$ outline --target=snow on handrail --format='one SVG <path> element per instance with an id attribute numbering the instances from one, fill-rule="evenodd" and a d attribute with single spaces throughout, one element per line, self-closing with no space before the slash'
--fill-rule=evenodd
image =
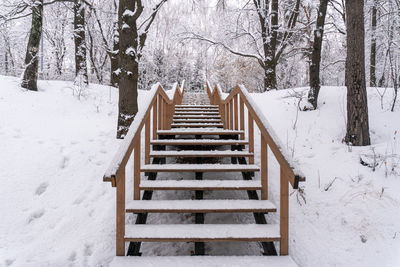
<path id="1" fill-rule="evenodd" d="M 153 101 L 155 101 L 155 96 L 158 94 L 164 95 L 164 97 L 168 97 L 160 83 L 157 83 L 152 86 L 150 91 L 146 95 L 145 102 L 143 106 L 136 115 L 133 122 L 129 128 L 128 132 L 121 144 L 116 154 L 110 164 L 103 177 L 103 181 L 114 182 L 112 181 L 124 160 L 128 152 L 133 149 L 133 144 L 136 137 L 140 132 L 144 124 L 144 120 L 151 108 Z M 179 88 L 178 83 L 175 84 L 175 90 L 172 96 L 172 100 L 170 99 L 168 100 L 172 101 L 175 95 L 175 94 L 179 93 L 181 96 L 183 92 L 184 81 L 182 84 L 182 89 Z"/>

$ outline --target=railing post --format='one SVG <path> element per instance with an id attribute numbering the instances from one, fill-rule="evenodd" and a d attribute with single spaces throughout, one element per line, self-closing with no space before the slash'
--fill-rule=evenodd
<path id="1" fill-rule="evenodd" d="M 234 101 L 234 129 L 237 130 L 239 129 L 238 124 L 238 120 L 239 122 L 238 117 L 238 95 L 236 94 L 233 99 Z"/>
<path id="2" fill-rule="evenodd" d="M 125 166 L 121 166 L 119 170 L 116 175 L 116 256 L 125 256 L 125 239 L 124 241 L 125 233 Z"/>
<path id="3" fill-rule="evenodd" d="M 158 112 L 157 110 L 158 104 L 157 100 L 158 96 L 156 96 L 156 99 L 153 105 L 153 121 L 152 123 L 153 127 L 152 125 L 153 130 L 152 128 L 153 134 L 153 140 L 154 140 L 158 139 L 157 132 L 157 122 Z"/>
<path id="4" fill-rule="evenodd" d="M 230 111 L 229 109 L 230 117 L 230 125 L 229 129 L 232 130 L 233 130 L 233 99 L 231 99 L 229 103 L 230 103 L 229 107 Z"/>
<path id="5" fill-rule="evenodd" d="M 288 240 L 289 228 L 289 199 L 288 180 L 285 172 L 282 166 L 280 168 L 280 234 L 281 238 L 280 243 L 280 255 L 288 255 L 288 248 L 289 244 Z"/>
<path id="6" fill-rule="evenodd" d="M 164 130 L 167 129 L 168 119 L 168 104 L 166 100 L 164 98 L 163 100 L 163 128 Z"/>
<path id="7" fill-rule="evenodd" d="M 158 106 L 158 129 L 161 130 L 162 128 L 162 118 L 163 120 L 162 115 L 162 98 L 159 94 L 158 96 L 158 102 L 157 100 Z"/>
<path id="8" fill-rule="evenodd" d="M 251 153 L 253 153 L 253 155 L 249 157 L 249 164 L 254 164 L 254 123 L 253 118 L 249 110 L 248 113 L 248 133 L 249 151 Z"/>
<path id="9" fill-rule="evenodd" d="M 146 118 L 145 121 L 145 164 L 150 164 L 150 155 L 149 157 L 150 151 L 150 113 L 149 113 Z"/>
<path id="10" fill-rule="evenodd" d="M 139 133 L 135 142 L 134 149 L 134 186 L 133 199 L 136 200 L 140 200 L 140 187 L 139 189 L 140 184 L 141 164 L 140 165 L 141 157 L 140 153 L 141 147 L 141 138 L 140 133 Z"/>
<path id="11" fill-rule="evenodd" d="M 261 185 L 262 189 L 261 190 L 261 199 L 263 200 L 267 200 L 268 198 L 268 148 L 267 143 L 265 137 L 261 134 L 260 133 L 261 141 L 260 150 L 261 157 L 260 161 L 261 177 Z"/>
<path id="12" fill-rule="evenodd" d="M 244 133 L 240 134 L 240 139 L 243 140 L 245 139 L 245 135 L 244 131 L 245 127 L 244 123 L 245 119 L 244 114 L 244 102 L 241 95 L 240 98 L 240 103 L 239 107 L 240 111 L 239 114 L 240 112 L 240 130 Z"/>

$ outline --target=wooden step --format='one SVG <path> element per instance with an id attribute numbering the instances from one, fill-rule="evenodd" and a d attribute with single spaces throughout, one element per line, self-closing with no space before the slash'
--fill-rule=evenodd
<path id="1" fill-rule="evenodd" d="M 173 119 L 173 123 L 221 123 L 221 119 Z"/>
<path id="2" fill-rule="evenodd" d="M 211 129 L 203 128 L 173 128 L 175 129 L 167 130 L 159 130 L 158 129 L 157 134 L 162 135 L 237 135 L 245 133 L 243 132 L 245 131 L 235 130 L 227 130 L 216 128 L 209 128 Z"/>
<path id="3" fill-rule="evenodd" d="M 290 256 L 196 256 L 152 256 L 130 257 L 120 256 L 122 257 L 115 257 L 109 265 L 111 267 L 130 267 L 134 266 L 147 267 L 156 267 L 160 266 L 165 267 L 177 267 L 181 266 L 200 267 L 278 267 L 297 267 L 297 265 Z"/>
<path id="4" fill-rule="evenodd" d="M 221 116 L 219 115 L 177 115 L 172 117 L 175 119 L 221 119 Z"/>
<path id="5" fill-rule="evenodd" d="M 218 106 L 217 108 L 212 108 L 196 107 L 198 108 L 194 107 L 181 108 L 177 107 L 179 108 L 175 108 L 175 111 L 204 111 L 206 112 L 211 111 L 218 112 L 219 110 Z"/>
<path id="6" fill-rule="evenodd" d="M 261 190 L 261 182 L 258 180 L 142 180 L 139 186 L 141 190 L 197 190 L 199 191 L 210 190 Z"/>
<path id="7" fill-rule="evenodd" d="M 199 128 L 203 127 L 207 128 L 218 127 L 223 127 L 223 124 L 221 123 L 172 123 L 171 126 L 173 128 L 182 127 L 186 128 L 190 127 Z"/>
<path id="8" fill-rule="evenodd" d="M 141 166 L 141 171 L 144 172 L 252 172 L 259 171 L 259 167 L 256 165 L 227 164 L 226 164 L 149 164 Z"/>
<path id="9" fill-rule="evenodd" d="M 222 151 L 216 150 L 207 151 L 191 150 L 185 150 L 177 151 L 171 150 L 169 151 L 151 151 L 150 153 L 150 157 L 156 158 L 173 157 L 180 157 L 191 158 L 200 157 L 204 158 L 225 157 L 249 157 L 254 155 L 254 154 L 247 151 L 238 151 L 226 150 Z"/>
<path id="10" fill-rule="evenodd" d="M 175 108 L 217 108 L 220 106 L 216 105 L 175 105 Z"/>
<path id="11" fill-rule="evenodd" d="M 207 213 L 252 212 L 276 212 L 276 207 L 270 200 L 244 200 L 230 199 L 228 200 L 134 200 L 126 204 L 126 212 L 135 213 Z"/>
<path id="12" fill-rule="evenodd" d="M 219 112 L 206 112 L 190 111 L 176 111 L 174 115 L 181 115 L 185 116 L 188 115 L 208 115 L 206 116 L 213 115 L 220 115 Z"/>
<path id="13" fill-rule="evenodd" d="M 133 225 L 125 225 L 125 241 L 128 242 L 213 242 L 230 241 L 263 242 L 280 241 L 280 236 L 279 225 L 271 224 L 152 224 L 137 224 Z"/>
<path id="14" fill-rule="evenodd" d="M 156 140 L 152 140 L 151 143 L 153 145 L 171 145 L 175 146 L 184 145 L 234 145 L 244 145 L 248 144 L 248 140 L 243 140 L 225 139 L 227 140 L 221 139 L 158 139 Z"/>

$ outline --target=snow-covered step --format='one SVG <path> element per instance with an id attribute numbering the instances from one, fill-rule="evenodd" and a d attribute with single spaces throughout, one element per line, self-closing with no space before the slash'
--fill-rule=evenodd
<path id="1" fill-rule="evenodd" d="M 133 225 L 125 225 L 125 241 L 128 242 L 205 242 L 228 241 L 254 241 L 261 242 L 280 241 L 280 236 L 279 225 L 271 224 L 152 224 L 137 224 Z"/>
<path id="2" fill-rule="evenodd" d="M 159 130 L 158 129 L 157 134 L 162 135 L 237 135 L 245 133 L 243 132 L 245 131 L 235 130 L 227 130 L 215 128 L 173 128 L 175 129 L 165 130 Z"/>
<path id="3" fill-rule="evenodd" d="M 205 109 L 201 108 L 187 108 L 185 109 L 175 109 L 175 112 L 202 112 L 206 113 L 211 112 L 219 112 L 219 109 L 209 108 Z"/>
<path id="4" fill-rule="evenodd" d="M 211 112 L 195 111 L 177 111 L 176 110 L 175 115 L 184 115 L 182 116 L 189 115 L 220 115 L 219 112 Z"/>
<path id="5" fill-rule="evenodd" d="M 200 191 L 207 190 L 261 190 L 261 182 L 256 180 L 142 180 L 139 186 L 141 190 L 196 190 Z"/>
<path id="6" fill-rule="evenodd" d="M 134 200 L 126 204 L 126 212 L 139 213 L 210 213 L 219 212 L 217 213 L 226 212 L 276 212 L 276 207 L 270 200 L 239 200 L 235 199 L 223 200 L 216 200 Z"/>
<path id="7" fill-rule="evenodd" d="M 172 117 L 175 119 L 219 119 L 222 117 L 219 115 L 212 115 L 203 114 L 199 115 L 176 115 Z"/>
<path id="8" fill-rule="evenodd" d="M 256 165 L 229 164 L 228 164 L 149 164 L 141 166 L 141 171 L 144 172 L 252 172 L 259 171 L 259 167 Z"/>
<path id="9" fill-rule="evenodd" d="M 223 139 L 222 139 L 159 139 L 155 140 L 152 140 L 151 143 L 153 145 L 175 145 L 173 146 L 182 145 L 244 145 L 248 144 L 248 141 L 246 140 Z"/>
<path id="10" fill-rule="evenodd" d="M 171 126 L 172 128 L 181 127 L 186 127 L 184 128 L 193 127 L 197 128 L 204 127 L 223 127 L 223 124 L 221 123 L 172 123 Z"/>
<path id="11" fill-rule="evenodd" d="M 194 157 L 249 157 L 254 155 L 254 154 L 247 151 L 239 151 L 225 150 L 221 151 L 217 150 L 207 150 L 202 151 L 196 150 L 185 150 L 177 151 L 172 150 L 168 151 L 151 151 L 150 153 L 150 157 L 160 158 L 160 157 L 164 158 L 165 157 L 187 157 L 185 158 Z"/>
<path id="12" fill-rule="evenodd" d="M 180 266 L 201 267 L 254 267 L 297 267 L 297 265 L 290 256 L 195 256 L 143 256 L 139 257 L 135 256 L 130 257 L 123 256 L 119 257 L 115 257 L 109 265 L 111 267 L 130 267 L 134 266 L 147 267 L 156 267 L 160 266 L 165 267 L 176 267 Z"/>
<path id="13" fill-rule="evenodd" d="M 217 108 L 220 106 L 216 105 L 175 105 L 175 108 Z"/>
<path id="14" fill-rule="evenodd" d="M 221 123 L 221 119 L 173 119 L 173 123 Z"/>

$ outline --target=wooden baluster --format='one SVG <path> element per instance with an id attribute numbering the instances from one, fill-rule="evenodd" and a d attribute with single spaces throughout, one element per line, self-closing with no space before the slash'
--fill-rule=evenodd
<path id="1" fill-rule="evenodd" d="M 253 118 L 249 110 L 248 113 L 248 133 L 249 151 L 251 153 L 253 153 L 253 155 L 249 157 L 249 164 L 254 164 L 254 123 Z"/>
<path id="2" fill-rule="evenodd" d="M 150 155 L 149 157 L 150 151 L 150 113 L 149 113 L 146 118 L 145 121 L 145 164 L 150 164 Z"/>
<path id="3" fill-rule="evenodd" d="M 116 232 L 116 256 L 125 256 L 125 239 L 124 241 L 125 235 L 125 166 L 120 166 L 119 170 L 116 175 Z"/>
<path id="4" fill-rule="evenodd" d="M 265 137 L 261 134 L 260 133 L 261 141 L 260 150 L 261 157 L 260 161 L 261 177 L 261 187 L 262 185 L 261 194 L 261 199 L 263 200 L 267 200 L 268 198 L 268 148 L 267 143 Z"/>
<path id="5" fill-rule="evenodd" d="M 153 105 L 153 119 L 152 126 L 153 124 L 152 128 L 153 126 L 152 132 L 153 130 L 153 135 L 152 135 L 154 140 L 158 139 L 157 132 L 157 121 L 158 113 L 157 109 L 158 105 L 157 100 L 157 96 L 156 99 Z"/>
<path id="6" fill-rule="evenodd" d="M 162 128 L 162 98 L 159 94 L 158 97 L 158 102 L 157 100 L 158 104 L 158 129 L 161 130 Z"/>
<path id="7" fill-rule="evenodd" d="M 289 244 L 288 240 L 289 230 L 289 199 L 288 180 L 285 172 L 284 171 L 283 167 L 281 165 L 280 170 L 280 233 L 281 237 L 280 244 L 280 255 L 288 255 L 288 248 Z"/>
<path id="8" fill-rule="evenodd" d="M 234 101 L 234 129 L 237 130 L 239 129 L 238 124 L 238 95 L 236 94 L 233 99 Z"/>
<path id="9" fill-rule="evenodd" d="M 240 113 L 239 111 L 240 115 L 240 130 L 244 133 L 240 134 L 240 139 L 243 140 L 245 139 L 244 129 L 245 127 L 244 123 L 245 119 L 244 114 L 244 102 L 242 98 L 242 95 L 240 98 Z"/>
<path id="10" fill-rule="evenodd" d="M 140 133 L 139 133 L 135 142 L 134 149 L 134 186 L 133 199 L 136 200 L 140 200 L 140 187 L 139 189 L 140 183 L 140 176 L 141 172 L 140 170 L 141 168 L 140 163 L 141 159 L 140 155 L 141 145 L 141 138 Z"/>
<path id="11" fill-rule="evenodd" d="M 225 124 L 226 128 L 224 129 L 229 129 L 229 107 L 228 109 L 229 105 L 228 104 L 224 104 L 225 120 Z"/>
<path id="12" fill-rule="evenodd" d="M 229 110 L 230 116 L 230 125 L 229 129 L 232 130 L 233 130 L 233 114 L 234 116 L 233 111 L 233 99 L 230 100 L 230 106 L 229 104 L 230 112 Z"/>
<path id="13" fill-rule="evenodd" d="M 223 128 L 226 129 L 226 125 L 225 114 L 225 106 L 224 104 L 220 104 L 219 107 L 221 119 L 223 124 Z"/>
<path id="14" fill-rule="evenodd" d="M 168 127 L 168 104 L 164 98 L 163 103 L 163 128 L 165 131 Z"/>

